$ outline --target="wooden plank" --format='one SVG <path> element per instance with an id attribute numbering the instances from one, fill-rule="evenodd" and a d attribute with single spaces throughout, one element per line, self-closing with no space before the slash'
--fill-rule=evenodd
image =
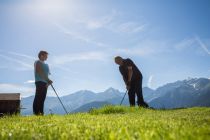
<path id="1" fill-rule="evenodd" d="M 20 93 L 0 93 L 0 100 L 20 100 Z"/>

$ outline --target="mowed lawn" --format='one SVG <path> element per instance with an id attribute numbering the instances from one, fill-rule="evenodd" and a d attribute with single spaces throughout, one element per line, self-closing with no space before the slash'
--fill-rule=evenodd
<path id="1" fill-rule="evenodd" d="M 97 110 L 92 110 L 88 113 L 81 113 L 65 115 L 57 115 L 35 116 L 20 116 L 4 117 L 0 118 L 0 140 L 10 139 L 9 140 L 15 139 L 20 140 L 40 140 L 46 139 L 49 140 L 72 140 L 76 139 L 81 140 L 85 139 L 96 140 L 110 139 L 111 140 L 131 140 L 135 139 L 146 140 L 197 140 L 195 139 L 204 140 L 210 140 L 210 108 L 194 108 L 170 110 L 156 110 L 140 108 L 133 108 L 117 106 L 108 106 Z"/>

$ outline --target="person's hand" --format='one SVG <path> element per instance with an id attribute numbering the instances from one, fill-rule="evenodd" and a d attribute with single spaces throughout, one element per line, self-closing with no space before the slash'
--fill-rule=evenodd
<path id="1" fill-rule="evenodd" d="M 126 85 L 126 89 L 129 90 L 130 89 L 130 85 Z"/>
<path id="2" fill-rule="evenodd" d="M 129 80 L 126 84 L 126 89 L 129 90 L 130 88 L 130 82 Z"/>
<path id="3" fill-rule="evenodd" d="M 48 89 L 48 86 L 52 84 L 54 82 L 52 80 L 48 79 L 46 86 Z"/>
<path id="4" fill-rule="evenodd" d="M 49 79 L 48 81 L 48 85 L 50 85 L 54 82 L 53 81 Z"/>

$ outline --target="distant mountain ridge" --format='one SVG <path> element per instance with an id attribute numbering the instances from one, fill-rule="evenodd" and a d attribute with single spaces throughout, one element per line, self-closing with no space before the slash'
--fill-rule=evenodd
<path id="1" fill-rule="evenodd" d="M 77 92 L 64 96 L 60 97 L 63 103 L 66 107 L 69 112 L 70 112 L 76 109 L 77 108 L 89 103 L 97 101 L 98 102 L 104 102 L 112 99 L 119 98 L 124 94 L 120 92 L 120 91 L 113 88 L 110 88 L 104 91 L 105 92 L 95 93 L 94 92 L 87 90 L 81 90 Z M 48 115 L 51 111 L 54 113 L 63 114 L 65 113 L 57 98 L 58 97 L 47 97 L 45 103 L 45 111 Z M 23 108 L 27 108 L 23 110 L 22 109 L 21 113 L 25 115 L 29 114 L 32 114 L 32 105 L 34 96 L 30 96 L 30 97 L 23 98 L 21 102 Z"/>
<path id="2" fill-rule="evenodd" d="M 157 108 L 177 108 L 184 107 L 203 106 L 210 106 L 210 80 L 205 78 L 192 78 L 186 80 L 174 82 L 174 83 L 167 84 L 162 87 L 158 88 L 154 93 L 158 95 L 157 96 L 149 101 L 149 103 L 152 107 Z"/>
<path id="3" fill-rule="evenodd" d="M 188 79 L 166 84 L 154 90 L 147 87 L 143 87 L 143 94 L 145 101 L 149 103 L 149 105 L 155 108 L 163 108 L 167 109 L 172 108 L 188 107 L 199 106 L 210 106 L 210 80 L 206 78 L 188 78 Z M 83 90 L 61 97 L 62 101 L 70 113 L 71 112 L 80 112 L 87 111 L 91 108 L 97 108 L 107 104 L 119 105 L 124 93 L 118 90 L 113 88 L 109 88 L 103 92 L 97 93 L 87 90 Z M 45 104 L 45 113 L 48 114 L 50 113 L 63 114 L 65 113 L 56 97 L 47 97 Z M 22 99 L 21 103 L 23 108 L 27 108 L 20 112 L 25 115 L 32 114 L 32 105 L 34 96 L 30 96 Z M 129 105 L 128 98 L 127 95 L 122 105 Z"/>

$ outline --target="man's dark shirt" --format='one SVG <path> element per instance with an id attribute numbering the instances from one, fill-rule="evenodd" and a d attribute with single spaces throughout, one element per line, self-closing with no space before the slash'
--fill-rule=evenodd
<path id="1" fill-rule="evenodd" d="M 132 76 L 131 81 L 139 80 L 142 79 L 142 75 L 140 71 L 137 67 L 133 62 L 132 60 L 128 58 L 129 59 L 124 59 L 123 61 L 123 65 L 121 66 L 119 66 L 120 73 L 121 73 L 126 84 L 128 81 L 127 82 L 128 78 L 128 67 L 130 67 L 131 65 L 133 73 Z"/>

